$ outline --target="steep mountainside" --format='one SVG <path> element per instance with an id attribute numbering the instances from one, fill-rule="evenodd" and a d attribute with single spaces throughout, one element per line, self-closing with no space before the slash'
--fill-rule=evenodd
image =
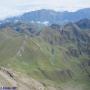
<path id="1" fill-rule="evenodd" d="M 24 83 L 26 83 L 24 87 L 24 88 L 28 88 L 25 90 L 90 90 L 90 29 L 89 24 L 90 26 L 90 20 L 86 20 L 81 20 L 75 23 L 69 23 L 65 25 L 61 26 L 57 24 L 53 24 L 49 26 L 45 26 L 40 24 L 29 23 L 23 22 L 17 21 L 19 22 L 8 22 L 1 24 L 0 25 L 0 65 L 1 69 L 0 73 L 0 82 L 2 81 L 2 77 L 3 78 L 6 80 L 5 77 L 3 77 L 2 76 L 6 71 L 12 78 L 12 74 L 11 72 L 15 73 L 15 75 L 19 75 L 17 81 L 20 85 L 16 87 L 18 88 L 23 87 Z M 30 83 L 32 81 L 31 77 L 36 80 L 37 80 L 32 89 L 29 89 L 32 87 L 28 87 L 29 86 L 27 85 L 32 86 Z M 2 71 L 2 66 L 4 68 L 9 68 L 4 70 L 4 73 Z M 36 89 L 36 85 L 38 85 L 42 88 Z M 26 82 L 22 81 L 26 79 Z M 8 83 L 8 79 L 6 84 L 7 85 Z M 7 71 L 10 69 L 11 69 L 11 71 Z M 29 82 L 28 84 L 27 78 Z M 25 74 L 26 78 L 24 76 Z M 22 77 L 19 76 L 21 75 Z"/>

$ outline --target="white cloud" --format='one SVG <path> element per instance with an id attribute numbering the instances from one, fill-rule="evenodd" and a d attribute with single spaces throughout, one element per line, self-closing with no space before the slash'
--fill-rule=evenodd
<path id="1" fill-rule="evenodd" d="M 28 11 L 40 9 L 52 9 L 61 11 L 66 10 L 70 11 L 74 11 L 81 8 L 85 8 L 90 7 L 90 0 L 0 0 L 0 18 L 4 18 L 8 16 L 18 15 L 18 14 Z"/>

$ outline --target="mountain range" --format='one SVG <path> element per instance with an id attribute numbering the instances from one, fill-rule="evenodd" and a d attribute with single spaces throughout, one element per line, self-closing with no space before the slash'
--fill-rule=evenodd
<path id="1" fill-rule="evenodd" d="M 62 25 L 57 24 L 53 22 L 53 24 L 48 25 L 44 25 L 40 23 L 35 23 L 29 22 L 30 18 L 31 18 L 30 14 L 25 14 L 24 15 L 20 17 L 24 17 L 23 22 L 21 19 L 15 22 L 10 20 L 0 24 L 0 85 L 7 85 L 5 86 L 15 85 L 18 89 L 19 90 L 90 90 L 90 20 L 88 19 L 84 19 L 74 22 L 72 22 Z M 48 13 L 44 13 L 46 17 Z M 26 15 L 27 15 L 27 19 L 26 20 Z M 48 20 L 50 19 L 47 16 Z"/>
<path id="2" fill-rule="evenodd" d="M 0 21 L 0 86 L 13 87 L 18 89 L 19 90 L 90 90 L 90 8 L 85 8 L 74 12 L 70 12 L 66 11 L 62 12 L 52 10 L 48 10 L 44 9 L 35 11 L 28 12 L 18 16 L 8 18 L 2 21 Z"/>
<path id="3" fill-rule="evenodd" d="M 47 10 L 45 9 L 33 11 L 25 13 L 22 15 L 15 17 L 5 19 L 5 21 L 19 21 L 17 20 L 21 21 L 28 22 L 33 22 L 31 23 L 35 22 L 33 23 L 37 22 L 38 23 L 51 24 L 55 23 L 56 24 L 64 24 L 70 22 L 74 22 L 78 21 L 82 19 L 90 19 L 90 8 L 84 8 L 86 9 L 81 9 L 77 11 L 73 12 L 70 12 L 66 11 L 62 12 L 51 10 Z"/>

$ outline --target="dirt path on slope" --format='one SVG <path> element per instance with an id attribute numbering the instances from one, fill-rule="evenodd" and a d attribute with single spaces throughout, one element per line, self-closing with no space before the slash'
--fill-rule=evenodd
<path id="1" fill-rule="evenodd" d="M 16 56 L 22 56 L 22 52 L 23 53 L 25 48 L 26 40 L 28 37 L 26 34 L 24 37 L 24 39 L 19 49 L 16 54 Z"/>

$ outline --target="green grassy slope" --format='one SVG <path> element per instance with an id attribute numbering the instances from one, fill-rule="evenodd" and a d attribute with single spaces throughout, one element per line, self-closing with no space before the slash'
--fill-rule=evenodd
<path id="1" fill-rule="evenodd" d="M 26 26 L 22 26 L 22 23 L 18 28 L 22 30 L 25 29 L 24 31 L 20 32 L 15 31 L 12 26 L 1 29 L 0 34 L 0 66 L 11 68 L 16 71 L 23 73 L 21 74 L 26 74 L 31 77 L 32 77 L 37 80 L 38 80 L 44 85 L 47 87 L 49 86 L 53 86 L 59 88 L 58 90 L 67 90 L 66 87 L 69 90 L 90 90 L 90 83 L 89 85 L 90 79 L 90 54 L 89 56 L 90 50 L 89 52 L 90 49 L 90 31 L 88 31 L 89 33 L 88 33 L 84 31 L 79 31 L 75 26 L 71 25 L 72 26 L 69 25 L 65 26 L 63 32 L 62 30 L 60 31 L 56 28 L 57 29 L 50 27 L 44 27 L 43 30 L 38 33 L 38 35 L 36 34 L 34 35 L 31 31 L 29 35 L 28 36 L 27 31 Z M 27 27 L 30 28 L 28 25 Z"/>

